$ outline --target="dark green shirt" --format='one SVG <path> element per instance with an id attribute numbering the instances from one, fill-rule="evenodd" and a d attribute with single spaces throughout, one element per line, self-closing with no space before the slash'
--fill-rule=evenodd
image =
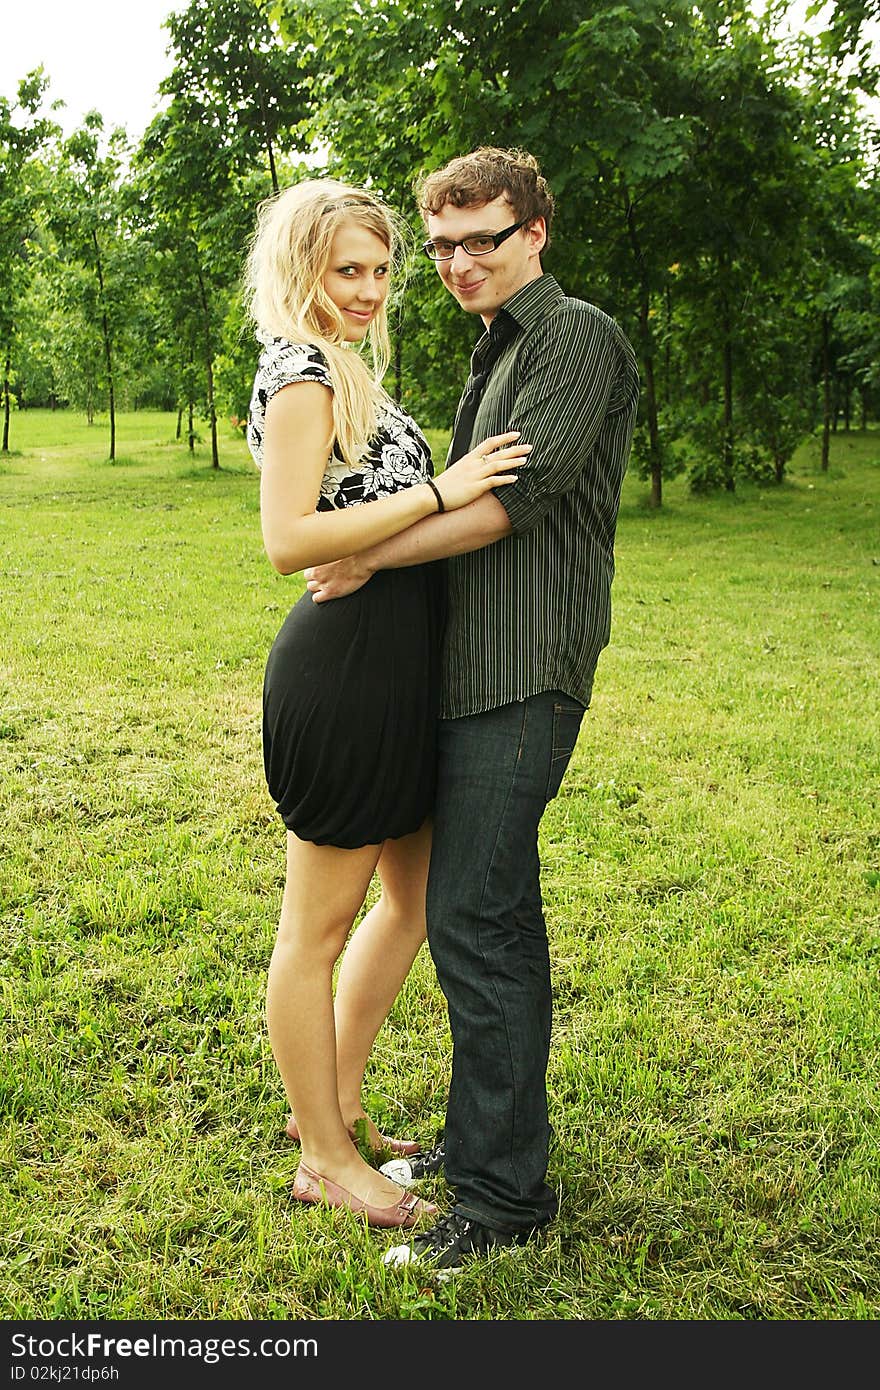
<path id="1" fill-rule="evenodd" d="M 561 690 L 588 706 L 598 657 L 609 641 L 615 534 L 621 486 L 628 460 L 639 397 L 638 369 L 632 347 L 616 322 L 594 305 L 565 295 L 553 277 L 546 274 L 526 285 L 505 304 L 473 350 L 472 375 L 478 370 L 493 334 L 510 332 L 512 318 L 516 327 L 491 370 L 475 418 L 470 444 L 513 429 L 533 448 L 516 481 L 494 491 L 510 517 L 512 533 L 487 547 L 447 560 L 449 591 L 441 702 L 442 717 L 456 719 L 548 690 Z"/>

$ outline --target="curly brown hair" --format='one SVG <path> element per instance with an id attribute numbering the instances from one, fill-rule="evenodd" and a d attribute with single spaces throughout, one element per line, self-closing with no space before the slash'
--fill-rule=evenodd
<path id="1" fill-rule="evenodd" d="M 459 208 L 483 205 L 503 195 L 510 204 L 517 221 L 532 221 L 539 217 L 544 218 L 547 230 L 546 248 L 550 242 L 550 228 L 555 204 L 553 195 L 535 157 L 523 150 L 482 146 L 468 154 L 455 158 L 439 170 L 418 176 L 416 194 L 423 219 L 439 212 L 447 203 Z"/>

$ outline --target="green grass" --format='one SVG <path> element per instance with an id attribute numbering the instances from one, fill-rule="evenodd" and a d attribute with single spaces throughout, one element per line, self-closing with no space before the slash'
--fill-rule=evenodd
<path id="1" fill-rule="evenodd" d="M 663 511 L 652 515 L 640 480 L 627 478 L 619 523 L 613 632 L 569 774 L 541 829 L 556 1002 L 549 1086 L 560 1216 L 543 1246 L 499 1254 L 443 1284 L 380 1264 L 391 1237 L 368 1232 L 348 1214 L 295 1210 L 287 1195 L 299 1152 L 282 1135 L 287 1110 L 263 1025 L 263 991 L 283 881 L 283 832 L 264 788 L 259 741 L 262 661 L 302 579 L 277 577 L 261 550 L 257 478 L 241 440 L 221 433 L 222 471 L 175 442 L 172 415 L 122 415 L 116 465 L 108 464 L 106 424 L 32 411 L 13 418 L 13 455 L 0 458 L 3 645 L 0 669 L 0 848 L 5 1032 L 0 1060 L 2 1195 L 0 1311 L 7 1319 L 876 1319 L 880 1314 L 880 838 L 877 813 L 880 532 L 880 435 L 836 435 L 828 474 L 807 445 L 783 487 L 694 499 L 679 480 L 667 486 Z M 424 949 L 379 1039 L 369 1077 L 372 1113 L 384 1128 L 431 1137 L 442 1122 L 451 1051 L 443 1002 Z"/>

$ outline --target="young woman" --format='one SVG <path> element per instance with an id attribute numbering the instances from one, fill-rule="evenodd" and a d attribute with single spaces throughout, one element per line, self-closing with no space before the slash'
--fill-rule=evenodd
<path id="1" fill-rule="evenodd" d="M 269 790 L 287 830 L 287 875 L 266 993 L 270 1042 L 293 1113 L 287 1131 L 303 1145 L 293 1195 L 297 1200 L 347 1207 L 375 1226 L 408 1227 L 436 1209 L 393 1183 L 363 1157 L 352 1137 L 360 1120 L 375 1151 L 385 1144 L 405 1154 L 419 1146 L 384 1139 L 364 1113 L 360 1092 L 370 1050 L 424 939 L 426 886 L 434 780 L 437 671 L 443 600 L 441 568 L 429 565 L 379 572 L 357 593 L 333 603 L 316 604 L 307 590 L 294 606 L 276 637 L 265 668 L 262 751 Z M 268 558 L 282 575 L 346 556 L 397 534 L 437 510 L 454 510 L 509 482 L 529 449 L 513 433 L 489 438 L 433 480 L 430 448 L 415 423 L 380 387 L 390 355 L 385 304 L 398 239 L 392 214 L 369 193 L 331 180 L 308 180 L 261 204 L 247 264 L 248 305 L 262 344 L 249 415 L 248 443 L 261 473 L 261 526 Z M 333 993 L 333 972 L 376 871 L 382 894 L 351 936 Z"/>

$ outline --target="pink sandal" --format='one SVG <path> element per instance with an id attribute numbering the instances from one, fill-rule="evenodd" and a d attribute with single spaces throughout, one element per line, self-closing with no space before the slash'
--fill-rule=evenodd
<path id="1" fill-rule="evenodd" d="M 369 1226 L 381 1228 L 410 1228 L 424 1217 L 435 1215 L 438 1210 L 437 1206 L 420 1198 L 416 1194 L 405 1191 L 398 1202 L 382 1209 L 367 1203 L 339 1185 L 323 1177 L 301 1162 L 292 1189 L 292 1197 L 297 1201 L 330 1207 L 347 1209 L 357 1215 L 364 1215 Z"/>

